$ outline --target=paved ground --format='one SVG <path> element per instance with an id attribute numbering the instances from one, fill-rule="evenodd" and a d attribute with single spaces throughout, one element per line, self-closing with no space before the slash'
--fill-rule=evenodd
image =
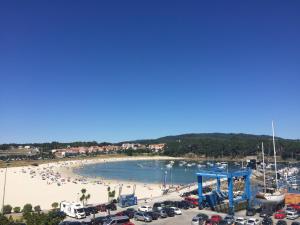
<path id="1" fill-rule="evenodd" d="M 196 208 L 192 209 L 184 210 L 182 210 L 182 215 L 178 215 L 174 217 L 170 217 L 168 218 L 155 220 L 150 223 L 147 223 L 149 225 L 190 225 L 191 223 L 192 218 L 199 213 L 199 212 L 204 213 L 210 216 L 214 214 L 218 214 L 223 217 L 227 214 L 218 213 L 208 210 L 200 210 Z M 234 217 L 241 217 L 248 218 L 244 215 L 246 214 L 245 210 L 243 211 L 237 212 Z M 134 221 L 134 219 L 130 220 L 135 224 L 138 225 L 142 225 L 146 224 L 145 222 L 139 221 Z M 286 220 L 288 225 L 290 225 L 294 221 L 285 219 Z M 106 215 L 105 213 L 101 213 L 96 216 L 102 216 Z M 90 221 L 90 218 L 85 218 L 87 219 L 81 220 L 82 221 Z M 277 220 L 273 217 L 274 225 L 276 224 Z M 259 217 L 258 213 L 257 215 L 253 217 L 258 218 L 261 220 L 263 220 Z M 300 218 L 296 219 L 298 220 L 293 220 L 300 222 Z M 67 218 L 67 220 L 75 220 L 73 219 Z M 118 211 L 122 211 L 122 209 L 118 209 Z M 149 203 L 150 206 L 154 203 Z M 111 213 L 116 213 L 116 211 L 115 211 Z"/>

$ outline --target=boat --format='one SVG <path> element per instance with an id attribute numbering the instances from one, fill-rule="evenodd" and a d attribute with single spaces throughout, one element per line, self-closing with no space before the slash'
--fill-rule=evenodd
<path id="1" fill-rule="evenodd" d="M 173 164 L 169 163 L 171 164 L 167 164 L 166 167 L 168 168 L 172 168 L 173 166 Z"/>
<path id="2" fill-rule="evenodd" d="M 286 192 L 284 189 L 280 188 L 279 187 L 278 182 L 277 167 L 276 152 L 275 139 L 274 124 L 272 120 L 273 145 L 274 156 L 274 160 L 275 176 L 276 188 L 267 188 L 266 185 L 265 168 L 263 165 L 264 182 L 264 189 L 262 192 L 258 192 L 256 195 L 256 198 L 260 200 L 263 203 L 280 203 L 284 201 Z M 263 164 L 264 165 L 265 165 L 264 158 L 264 147 L 262 142 L 262 146 Z"/>

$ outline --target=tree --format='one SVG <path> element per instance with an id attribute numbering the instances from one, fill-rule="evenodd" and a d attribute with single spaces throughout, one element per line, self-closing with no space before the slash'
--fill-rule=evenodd
<path id="1" fill-rule="evenodd" d="M 32 211 L 32 205 L 30 204 L 25 204 L 22 211 L 23 213 L 23 215 L 27 213 L 33 212 Z"/>
<path id="2" fill-rule="evenodd" d="M 115 190 L 111 191 L 111 188 L 109 187 L 107 188 L 108 194 L 108 201 L 111 201 L 115 196 Z"/>
<path id="3" fill-rule="evenodd" d="M 19 207 L 14 207 L 13 210 L 14 213 L 19 213 L 21 210 L 21 208 Z"/>
<path id="4" fill-rule="evenodd" d="M 41 211 L 41 207 L 38 205 L 34 207 L 34 211 L 36 212 L 40 212 Z"/>
<path id="5" fill-rule="evenodd" d="M 3 208 L 3 214 L 10 214 L 12 210 L 12 206 L 8 205 L 4 205 Z"/>
<path id="6" fill-rule="evenodd" d="M 58 208 L 59 204 L 57 202 L 53 202 L 51 205 L 52 208 L 54 209 Z"/>
<path id="7" fill-rule="evenodd" d="M 86 204 L 88 199 L 90 199 L 91 195 L 90 194 L 86 194 L 87 192 L 87 190 L 83 188 L 84 189 L 81 189 L 82 196 L 81 194 L 80 200 L 83 204 L 84 206 Z"/>

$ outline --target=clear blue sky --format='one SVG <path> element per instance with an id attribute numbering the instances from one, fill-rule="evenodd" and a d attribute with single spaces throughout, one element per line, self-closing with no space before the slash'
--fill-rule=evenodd
<path id="1" fill-rule="evenodd" d="M 140 1 L 79 1 L 75 0 L 63 1 L 11 1 L 1 2 L 0 10 L 0 143 L 91 140 L 102 141 L 119 141 L 193 132 L 241 132 L 259 134 L 271 134 L 271 119 L 276 121 L 277 135 L 288 138 L 300 138 L 300 1 Z"/>

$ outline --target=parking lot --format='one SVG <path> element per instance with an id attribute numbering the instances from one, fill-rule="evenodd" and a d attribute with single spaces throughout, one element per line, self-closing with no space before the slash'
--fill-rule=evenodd
<path id="1" fill-rule="evenodd" d="M 131 222 L 137 225 L 151 224 L 154 225 L 190 225 L 193 217 L 200 213 L 200 212 L 206 214 L 210 217 L 212 216 L 210 215 L 217 215 L 215 214 L 222 216 L 223 218 L 227 215 L 226 214 L 218 213 L 215 212 L 210 210 L 200 210 L 197 208 L 192 208 L 194 209 L 182 210 L 182 215 L 177 215 L 173 217 L 168 217 L 163 219 L 159 218 L 158 220 L 154 220 L 150 223 L 146 223 L 142 221 L 136 221 L 133 219 L 131 219 Z M 247 211 L 243 210 L 235 213 L 235 217 L 237 217 L 250 218 L 245 216 Z M 287 223 L 287 225 L 291 225 L 294 221 L 300 222 L 300 218 L 293 220 L 284 219 Z M 78 221 L 91 221 L 91 220 L 93 216 L 89 216 L 86 218 Z M 112 211 L 111 214 L 114 214 L 123 210 L 125 210 L 119 207 L 117 211 Z M 96 217 L 101 216 L 105 216 L 108 214 L 104 213 L 99 213 L 95 215 Z M 258 218 L 261 222 L 262 220 L 263 219 L 259 217 L 259 214 L 255 214 L 257 215 L 250 217 L 253 218 Z M 272 220 L 273 218 L 273 224 L 275 225 L 278 220 L 276 220 L 273 215 Z M 66 218 L 67 221 L 74 221 L 75 219 L 70 218 Z M 138 205 L 133 208 L 138 209 Z"/>

